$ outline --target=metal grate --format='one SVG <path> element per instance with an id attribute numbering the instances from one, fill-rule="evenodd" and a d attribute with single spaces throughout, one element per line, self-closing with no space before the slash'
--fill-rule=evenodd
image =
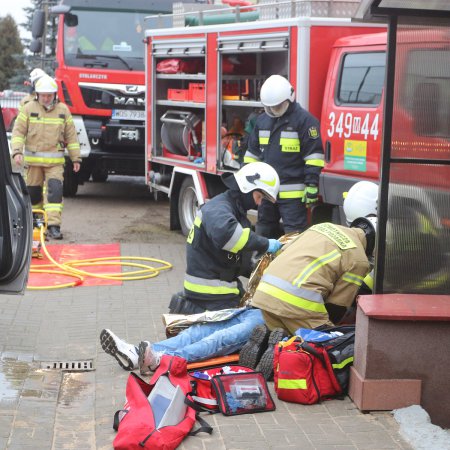
<path id="1" fill-rule="evenodd" d="M 41 362 L 41 368 L 46 369 L 60 370 L 67 371 L 91 371 L 95 370 L 92 360 L 87 360 L 83 361 L 59 361 Z"/>

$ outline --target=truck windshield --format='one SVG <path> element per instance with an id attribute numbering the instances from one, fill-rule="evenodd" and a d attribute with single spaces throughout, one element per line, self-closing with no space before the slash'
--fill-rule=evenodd
<path id="1" fill-rule="evenodd" d="M 142 12 L 81 10 L 72 9 L 71 14 L 76 17 L 75 26 L 71 26 L 74 22 L 64 21 L 64 46 L 65 64 L 73 66 L 86 67 L 87 65 L 108 67 L 109 69 L 132 70 L 144 70 L 144 17 L 151 14 Z M 91 64 L 94 59 L 96 64 Z"/>

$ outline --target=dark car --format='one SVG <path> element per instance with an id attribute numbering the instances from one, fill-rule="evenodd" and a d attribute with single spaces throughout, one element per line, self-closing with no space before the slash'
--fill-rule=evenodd
<path id="1" fill-rule="evenodd" d="M 21 174 L 13 172 L 12 168 L 3 115 L 0 108 L 0 149 L 1 153 L 0 170 L 0 293 L 23 293 L 27 282 L 30 267 L 32 247 L 32 236 L 33 222 L 31 201 L 24 181 Z"/>

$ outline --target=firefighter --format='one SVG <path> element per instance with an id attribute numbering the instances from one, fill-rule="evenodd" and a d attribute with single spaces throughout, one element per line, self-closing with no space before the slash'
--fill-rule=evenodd
<path id="1" fill-rule="evenodd" d="M 281 247 L 281 242 L 258 235 L 251 230 L 251 224 L 247 216 L 247 210 L 256 209 L 263 199 L 271 202 L 275 202 L 279 187 L 279 178 L 275 170 L 266 163 L 256 162 L 245 166 L 235 173 L 227 173 L 222 176 L 224 184 L 228 187 L 227 191 L 214 197 L 202 206 L 198 212 L 187 240 L 187 266 L 184 282 L 184 290 L 182 294 L 174 294 L 169 307 L 171 313 L 193 314 L 209 310 L 217 310 L 238 306 L 244 291 L 242 284 L 238 277 L 241 275 L 248 276 L 250 272 L 250 256 L 254 251 L 261 253 L 278 251 Z"/>
<path id="2" fill-rule="evenodd" d="M 21 99 L 19 107 L 19 110 L 27 103 L 31 101 L 35 98 L 36 95 L 35 90 L 35 85 L 38 80 L 43 77 L 47 75 L 43 70 L 39 68 L 35 68 L 30 72 L 29 77 L 29 85 L 31 89 L 31 93 Z"/>
<path id="3" fill-rule="evenodd" d="M 80 147 L 72 117 L 67 106 L 59 102 L 57 96 L 57 85 L 55 80 L 48 76 L 43 76 L 36 82 L 35 91 L 35 99 L 24 105 L 18 116 L 14 126 L 11 141 L 13 160 L 19 165 L 25 163 L 26 171 L 26 181 L 32 202 L 33 208 L 44 208 L 48 218 L 48 236 L 54 239 L 63 239 L 60 229 L 63 204 L 63 196 L 64 151 L 66 146 L 73 164 L 74 173 L 80 170 Z M 45 201 L 43 197 L 43 190 L 44 184 L 47 190 Z"/>
<path id="4" fill-rule="evenodd" d="M 295 101 L 295 91 L 287 79 L 279 75 L 272 75 L 264 83 L 261 88 L 260 97 L 265 110 L 257 119 L 256 123 L 248 142 L 248 148 L 244 157 L 244 163 L 263 161 L 275 168 L 280 178 L 280 190 L 276 204 L 264 200 L 258 209 L 258 220 L 256 231 L 260 234 L 267 237 L 278 237 L 281 233 L 279 225 L 280 217 L 283 223 L 284 233 L 305 231 L 307 224 L 307 215 L 306 208 L 318 201 L 318 192 L 319 176 L 324 164 L 324 155 L 322 143 L 319 131 L 319 121 Z"/>

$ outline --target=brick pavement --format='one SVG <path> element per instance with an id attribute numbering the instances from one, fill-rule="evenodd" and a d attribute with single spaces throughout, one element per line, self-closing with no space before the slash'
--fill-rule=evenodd
<path id="1" fill-rule="evenodd" d="M 112 421 L 114 412 L 123 405 L 127 373 L 121 369 L 113 359 L 102 351 L 98 337 L 102 328 L 111 328 L 115 333 L 131 342 L 137 342 L 143 339 L 157 340 L 165 337 L 161 319 L 172 293 L 181 288 L 184 268 L 184 244 L 161 245 L 154 244 L 142 245 L 124 244 L 122 254 L 160 258 L 175 264 L 173 269 L 149 280 L 126 282 L 121 286 L 83 287 L 44 291 L 27 291 L 24 296 L 0 296 L 0 449 L 16 450 L 111 449 L 114 436 Z M 328 401 L 319 405 L 307 406 L 280 402 L 273 393 L 273 382 L 269 384 L 278 409 L 274 412 L 234 417 L 226 417 L 218 414 L 206 417 L 214 429 L 213 435 L 190 437 L 179 447 L 184 450 L 308 449 L 326 450 L 373 449 L 410 449 L 399 437 L 397 424 L 389 413 L 361 414 L 349 399 Z M 42 362 L 63 361 L 86 361 L 93 360 L 94 370 L 81 372 L 46 369 Z"/>

